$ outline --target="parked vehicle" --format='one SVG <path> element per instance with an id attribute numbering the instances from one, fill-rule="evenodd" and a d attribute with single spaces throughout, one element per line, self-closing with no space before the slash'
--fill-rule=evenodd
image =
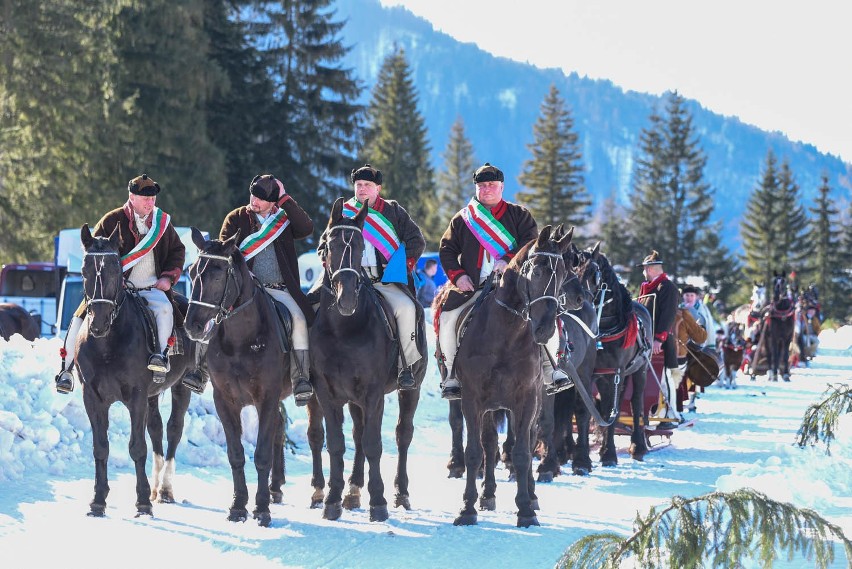
<path id="1" fill-rule="evenodd" d="M 46 262 L 34 262 L 23 264 L 4 264 L 0 270 L 0 302 L 17 304 L 38 318 L 40 323 L 40 336 L 51 336 L 55 333 L 57 292 L 59 285 L 59 274 L 54 263 Z"/>

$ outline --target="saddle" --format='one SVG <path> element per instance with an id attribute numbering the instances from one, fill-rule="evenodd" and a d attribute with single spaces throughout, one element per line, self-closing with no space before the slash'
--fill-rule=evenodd
<path id="1" fill-rule="evenodd" d="M 369 279 L 366 279 L 365 286 L 367 286 L 368 295 L 378 307 L 384 323 L 384 328 L 388 337 L 392 340 L 399 346 L 398 340 L 399 336 L 398 326 L 391 306 L 382 295 L 378 292 Z M 413 298 L 411 294 L 406 294 L 411 298 L 415 305 L 416 310 L 415 331 L 420 337 L 421 324 L 424 323 L 425 315 L 422 305 Z M 421 353 L 421 357 L 425 358 L 426 354 Z M 417 340 L 421 340 L 418 336 Z"/>
<path id="2" fill-rule="evenodd" d="M 132 289 L 127 289 L 128 295 L 139 308 L 145 324 L 147 344 L 150 354 L 162 353 L 163 347 L 159 346 L 157 326 L 155 316 L 148 306 L 148 302 L 136 291 Z M 173 311 L 173 329 L 171 337 L 174 338 L 174 343 L 169 348 L 169 355 L 183 355 L 185 351 L 183 334 L 178 331 L 183 329 L 183 324 L 188 306 L 188 302 L 186 298 L 176 292 L 171 300 Z"/>
<path id="3" fill-rule="evenodd" d="M 484 284 L 482 294 L 471 304 L 463 308 L 456 323 L 456 330 L 457 346 L 460 345 L 474 314 L 482 305 L 487 297 L 495 290 L 492 279 L 487 279 Z M 440 342 L 436 342 L 436 348 L 435 355 L 442 378 L 447 377 L 447 372 Z M 440 311 L 434 318 L 434 326 L 436 338 L 440 338 Z"/>
<path id="4" fill-rule="evenodd" d="M 275 326 L 276 334 L 283 353 L 289 353 L 293 347 L 291 342 L 293 325 L 292 320 L 292 316 L 286 305 L 278 301 L 262 286 L 258 281 L 256 285 L 260 287 L 266 297 L 271 303 L 275 310 L 280 326 Z"/>

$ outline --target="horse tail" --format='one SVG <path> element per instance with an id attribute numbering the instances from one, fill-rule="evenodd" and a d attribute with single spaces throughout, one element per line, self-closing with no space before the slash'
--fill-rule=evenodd
<path id="1" fill-rule="evenodd" d="M 498 409 L 492 412 L 492 418 L 493 424 L 498 433 L 505 433 L 508 422 L 508 412 L 504 409 Z"/>
<path id="2" fill-rule="evenodd" d="M 448 282 L 441 285 L 437 290 L 432 302 L 431 306 L 434 330 L 437 336 L 439 329 L 439 323 L 442 307 L 450 292 L 453 288 Z"/>

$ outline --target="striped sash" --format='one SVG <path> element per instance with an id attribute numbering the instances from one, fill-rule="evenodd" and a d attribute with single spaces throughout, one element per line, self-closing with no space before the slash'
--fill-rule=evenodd
<path id="1" fill-rule="evenodd" d="M 517 241 L 492 214 L 488 209 L 479 202 L 472 198 L 468 205 L 460 213 L 467 226 L 485 250 L 495 259 L 500 259 L 515 247 Z"/>
<path id="2" fill-rule="evenodd" d="M 284 210 L 279 208 L 276 213 L 268 216 L 263 222 L 259 230 L 247 236 L 242 242 L 239 248 L 247 261 L 255 256 L 275 240 L 286 228 L 290 222 Z"/>
<path id="3" fill-rule="evenodd" d="M 155 206 L 153 212 L 152 225 L 148 232 L 132 250 L 121 258 L 122 269 L 126 272 L 132 268 L 148 253 L 155 247 L 165 232 L 170 222 L 170 215 Z"/>
<path id="4" fill-rule="evenodd" d="M 380 252 L 386 260 L 389 260 L 393 254 L 400 246 L 400 241 L 395 229 L 389 220 L 380 213 L 372 208 L 368 208 L 368 213 L 363 230 L 364 238 Z M 354 218 L 360 210 L 362 204 L 353 197 L 344 204 L 343 213 L 344 217 Z"/>

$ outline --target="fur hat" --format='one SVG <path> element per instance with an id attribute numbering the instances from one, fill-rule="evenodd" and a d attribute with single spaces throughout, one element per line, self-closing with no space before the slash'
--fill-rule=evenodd
<path id="1" fill-rule="evenodd" d="M 143 174 L 134 178 L 128 182 L 128 191 L 134 194 L 144 196 L 156 196 L 160 191 L 160 186 L 146 174 Z"/>
<path id="2" fill-rule="evenodd" d="M 642 267 L 652 265 L 662 265 L 663 261 L 659 258 L 659 254 L 656 250 L 652 250 L 650 254 L 644 258 L 641 264 L 635 265 L 638 267 Z"/>
<path id="3" fill-rule="evenodd" d="M 700 289 L 690 284 L 688 284 L 684 286 L 680 289 L 681 294 L 690 293 L 700 294 Z"/>
<path id="4" fill-rule="evenodd" d="M 481 166 L 474 172 L 473 177 L 474 184 L 484 182 L 495 181 L 504 182 L 504 174 L 500 169 L 487 162 Z"/>
<path id="5" fill-rule="evenodd" d="M 256 175 L 250 185 L 250 193 L 259 199 L 270 202 L 277 202 L 283 189 L 283 184 L 271 174 Z"/>
<path id="6" fill-rule="evenodd" d="M 382 185 L 383 176 L 381 171 L 373 167 L 369 164 L 365 164 L 363 167 L 351 170 L 350 178 L 351 184 L 358 180 L 363 180 L 373 182 L 378 185 Z"/>

